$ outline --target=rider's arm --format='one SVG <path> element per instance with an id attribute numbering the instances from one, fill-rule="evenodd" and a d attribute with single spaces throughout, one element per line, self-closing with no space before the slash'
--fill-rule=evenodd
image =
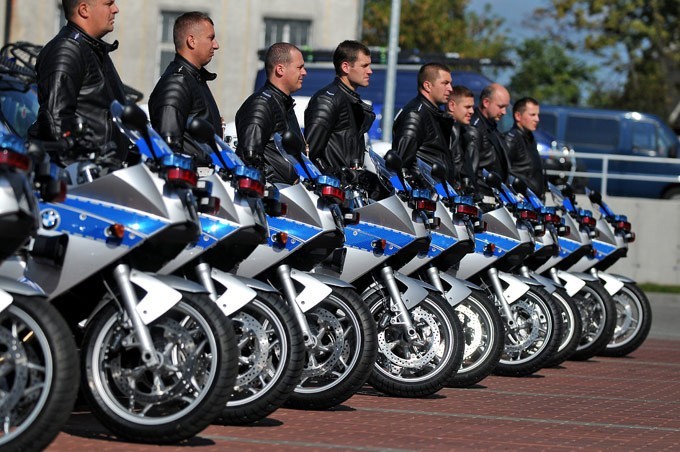
<path id="1" fill-rule="evenodd" d="M 327 96 L 319 95 L 312 98 L 305 111 L 305 128 L 304 132 L 310 151 L 310 157 L 313 162 L 317 164 L 321 163 L 320 167 L 324 170 L 330 160 L 326 158 L 327 146 L 332 132 L 337 121 L 336 109 L 333 108 L 332 99 Z"/>

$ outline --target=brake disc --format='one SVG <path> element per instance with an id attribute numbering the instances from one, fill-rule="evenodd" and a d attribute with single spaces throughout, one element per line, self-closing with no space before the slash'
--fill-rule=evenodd
<path id="1" fill-rule="evenodd" d="M 240 310 L 237 316 L 231 317 L 235 327 L 240 330 L 238 339 L 239 343 L 240 354 L 239 363 L 240 363 L 239 372 L 236 382 L 236 390 L 243 386 L 250 384 L 256 378 L 257 378 L 268 365 L 269 351 L 269 339 L 268 332 L 258 320 L 252 316 Z"/>
<path id="2" fill-rule="evenodd" d="M 542 327 L 540 317 L 537 313 L 536 307 L 523 300 L 516 300 L 510 307 L 512 312 L 517 314 L 518 321 L 516 327 L 506 333 L 505 352 L 520 352 L 525 350 L 532 346 L 539 337 L 539 333 Z M 513 335 L 509 333 L 516 333 Z"/>
<path id="3" fill-rule="evenodd" d="M 303 371 L 302 378 L 308 378 L 325 374 L 334 368 L 340 358 L 342 357 L 345 346 L 345 332 L 343 326 L 336 316 L 326 309 L 320 308 L 316 308 L 310 314 L 316 318 L 316 322 L 310 322 L 310 327 L 312 330 L 313 334 L 317 336 L 317 342 L 314 348 L 308 353 L 308 357 Z M 323 334 L 319 338 L 319 331 Z"/>
<path id="4" fill-rule="evenodd" d="M 441 343 L 441 336 L 435 315 L 417 307 L 410 312 L 419 338 L 424 341 L 424 345 L 416 345 L 405 340 L 403 331 L 401 326 L 385 328 L 378 333 L 378 345 L 380 353 L 398 368 L 420 369 L 430 362 L 436 355 Z M 400 356 L 394 351 L 402 351 L 405 356 Z"/>
<path id="5" fill-rule="evenodd" d="M 151 327 L 156 351 L 160 364 L 153 367 L 147 365 L 139 359 L 128 360 L 127 354 L 131 353 L 130 348 L 139 347 L 131 331 L 127 337 L 129 341 L 126 349 L 106 350 L 104 354 L 104 364 L 101 369 L 108 369 L 116 386 L 123 394 L 127 394 L 133 402 L 145 404 L 160 404 L 183 397 L 188 393 L 196 379 L 200 380 L 200 370 L 203 366 L 197 366 L 196 351 L 196 345 L 189 331 L 173 319 L 161 318 Z M 108 348 L 114 344 L 103 344 Z M 158 334 L 159 328 L 163 334 Z"/>
<path id="6" fill-rule="evenodd" d="M 464 304 L 460 304 L 456 306 L 456 311 L 460 320 L 464 330 L 465 342 L 464 360 L 469 359 L 472 354 L 480 347 L 484 333 L 482 324 L 478 316 L 474 311 Z"/>

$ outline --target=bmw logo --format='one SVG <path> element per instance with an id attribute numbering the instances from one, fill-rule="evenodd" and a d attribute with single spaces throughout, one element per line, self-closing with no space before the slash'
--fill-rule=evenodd
<path id="1" fill-rule="evenodd" d="M 56 210 L 48 209 L 41 212 L 41 223 L 43 228 L 49 230 L 53 229 L 59 225 L 60 217 Z"/>

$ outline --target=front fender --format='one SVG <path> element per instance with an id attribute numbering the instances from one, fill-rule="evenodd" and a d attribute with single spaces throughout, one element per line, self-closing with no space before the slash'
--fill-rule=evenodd
<path id="1" fill-rule="evenodd" d="M 538 283 L 528 278 L 521 276 L 509 274 L 504 272 L 498 271 L 498 277 L 508 285 L 503 292 L 503 296 L 508 303 L 510 304 L 517 300 L 527 292 L 529 291 L 531 285 L 538 285 Z"/>
<path id="2" fill-rule="evenodd" d="M 208 290 L 200 284 L 196 282 L 180 277 L 173 275 L 161 275 L 153 273 L 149 275 L 163 282 L 163 283 L 176 290 L 191 293 L 202 293 L 209 294 Z"/>
<path id="3" fill-rule="evenodd" d="M 620 291 L 624 286 L 624 282 L 615 276 L 611 274 L 600 271 L 597 271 L 597 276 L 604 282 L 604 287 L 610 295 L 614 295 Z"/>
<path id="4" fill-rule="evenodd" d="M 221 284 L 226 290 L 219 296 L 215 302 L 224 315 L 229 316 L 236 312 L 252 300 L 257 296 L 257 292 L 250 287 L 234 275 L 214 268 L 211 268 L 211 278 Z"/>
<path id="5" fill-rule="evenodd" d="M 449 285 L 449 289 L 445 291 L 444 296 L 451 306 L 455 306 L 467 298 L 472 292 L 470 287 L 464 281 L 442 272 L 440 272 L 440 279 L 444 282 Z"/>

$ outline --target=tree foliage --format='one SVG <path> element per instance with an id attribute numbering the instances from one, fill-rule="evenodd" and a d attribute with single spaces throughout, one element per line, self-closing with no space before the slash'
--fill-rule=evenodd
<path id="1" fill-rule="evenodd" d="M 519 64 L 508 86 L 514 97 L 532 96 L 542 103 L 573 105 L 582 104 L 584 91 L 583 87 L 591 83 L 594 78 L 594 68 L 576 60 L 567 54 L 563 47 L 553 43 L 546 43 L 543 39 L 534 38 L 525 40 L 516 50 Z"/>
<path id="2" fill-rule="evenodd" d="M 651 112 L 667 117 L 672 108 L 680 101 L 680 4 L 679 0 L 551 0 L 552 7 L 537 11 L 537 18 L 553 18 L 557 23 L 555 38 L 560 40 L 565 46 L 603 56 L 612 70 L 626 75 L 624 86 L 603 86 L 594 93 L 593 102 L 605 106 L 637 109 Z"/>
<path id="3" fill-rule="evenodd" d="M 503 19 L 492 15 L 488 6 L 485 14 L 481 15 L 465 11 L 470 0 L 402 0 L 399 39 L 399 48 L 411 50 L 417 49 L 423 52 L 455 52 L 465 58 L 505 58 L 511 46 L 506 34 L 502 29 Z M 388 45 L 391 0 L 365 0 L 362 41 L 371 46 L 384 46 Z"/>

